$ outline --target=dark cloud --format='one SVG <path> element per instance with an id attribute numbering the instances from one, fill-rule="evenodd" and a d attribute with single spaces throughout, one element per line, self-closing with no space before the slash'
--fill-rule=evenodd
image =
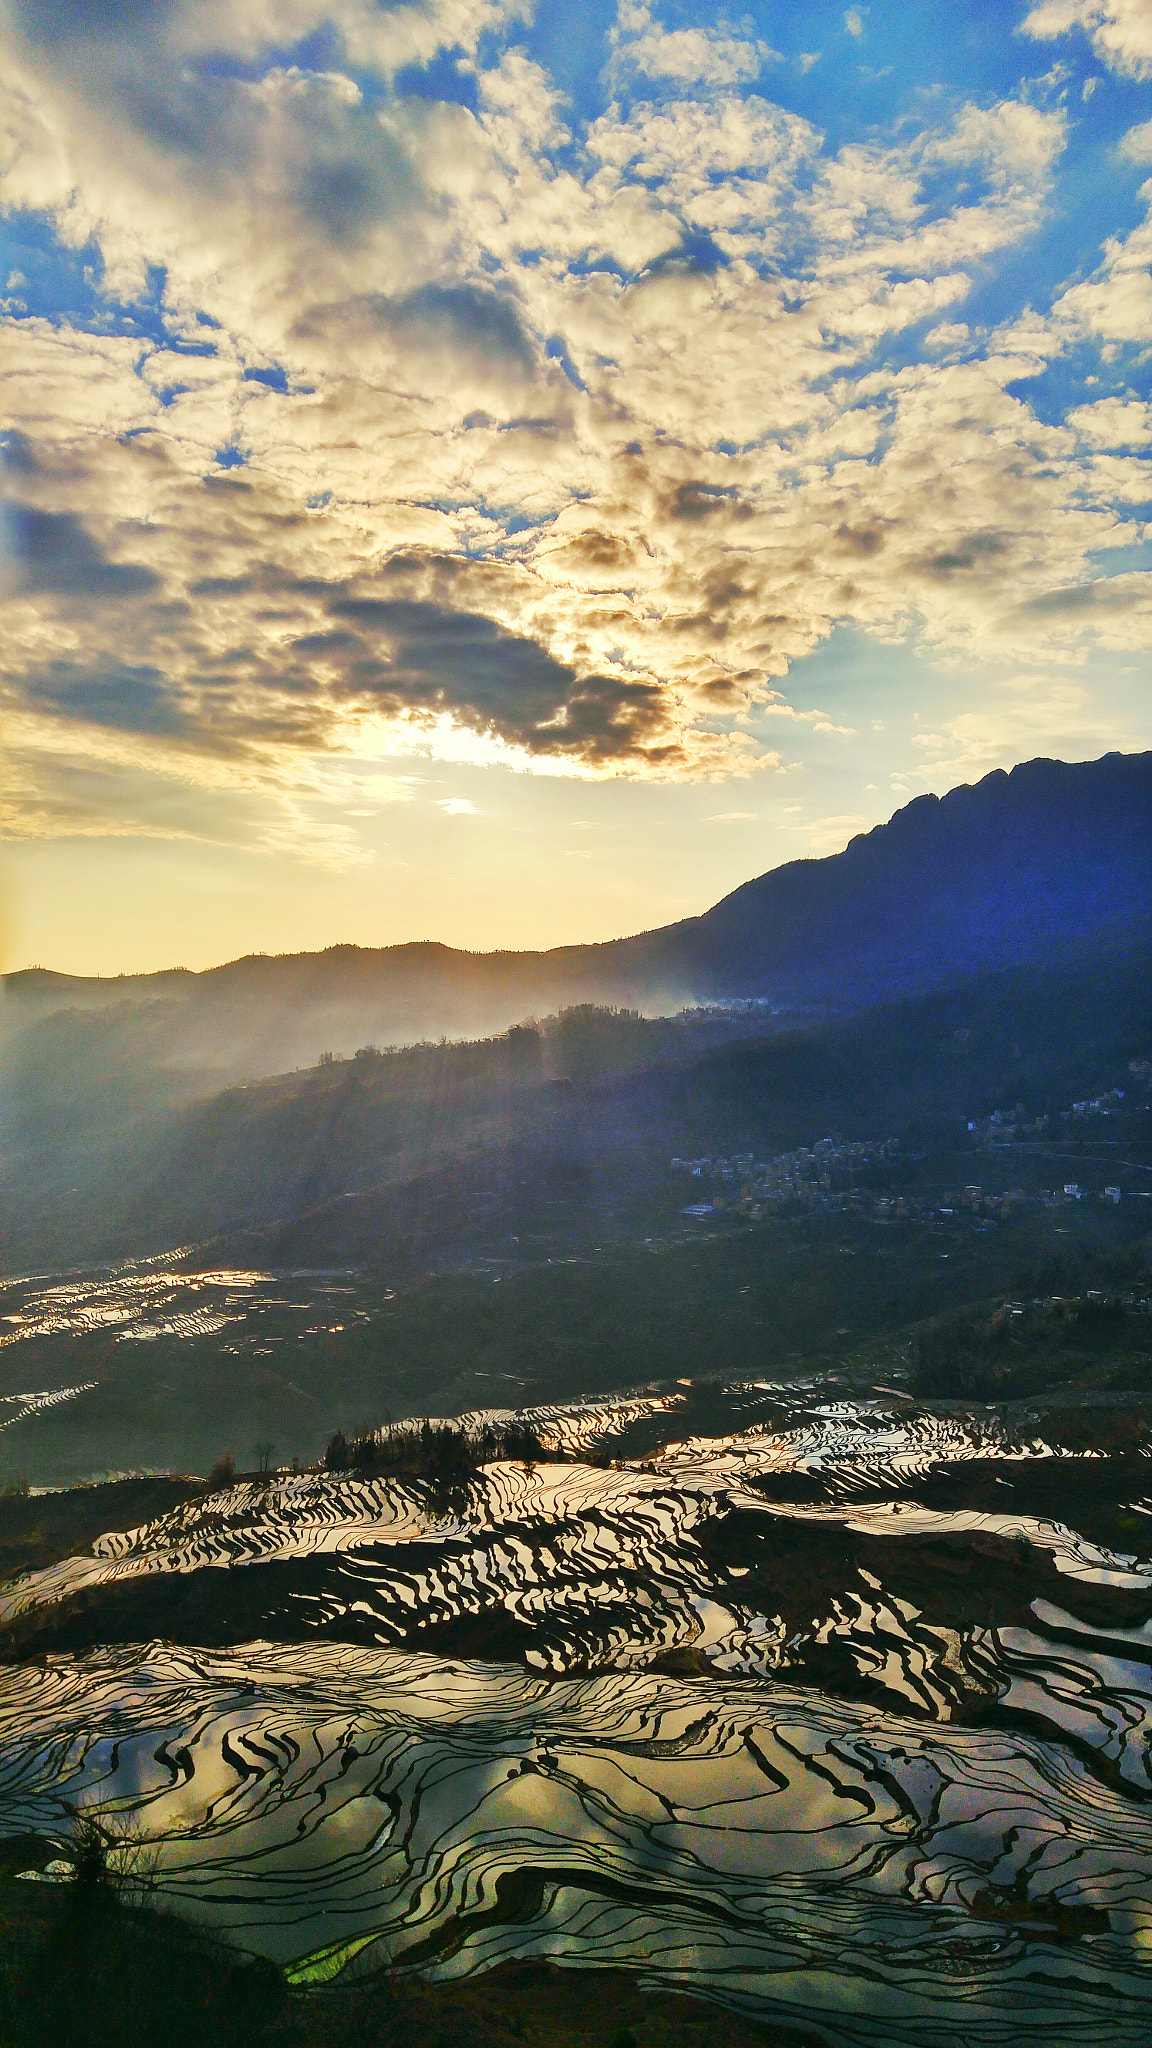
<path id="1" fill-rule="evenodd" d="M 1073 615 L 1095 607 L 1098 601 L 1097 588 L 1089 583 L 1044 593 L 1026 602 L 1020 609 L 1024 612 L 1039 616 Z"/>
<path id="2" fill-rule="evenodd" d="M 676 521 L 697 522 L 722 511 L 737 519 L 746 520 L 752 516 L 752 507 L 738 500 L 737 494 L 732 488 L 712 485 L 698 480 L 690 480 L 680 484 L 674 492 L 668 505 L 669 516 Z"/>
<path id="3" fill-rule="evenodd" d="M 175 78 L 140 69 L 135 77 L 116 84 L 130 111 L 132 124 L 164 152 L 200 161 L 205 176 L 209 167 L 226 161 L 226 153 L 242 159 L 246 153 L 243 127 L 236 119 L 237 90 L 230 82 L 222 94 L 216 81 L 185 73 Z"/>
<path id="4" fill-rule="evenodd" d="M 836 537 L 850 553 L 866 556 L 878 553 L 884 547 L 887 536 L 883 527 L 874 523 L 853 527 L 843 521 L 836 529 Z"/>
<path id="5" fill-rule="evenodd" d="M 440 337 L 452 347 L 489 360 L 517 360 L 526 370 L 534 367 L 535 350 L 510 299 L 496 291 L 469 284 L 450 286 L 430 284 L 408 295 L 396 307 L 397 324 L 416 328 L 419 338 Z"/>
<path id="6" fill-rule="evenodd" d="M 370 106 L 341 107 L 339 121 L 334 123 L 330 107 L 317 107 L 312 116 L 314 125 L 306 144 L 308 152 L 295 177 L 293 194 L 296 207 L 310 225 L 339 249 L 353 247 L 380 221 L 412 207 L 416 196 L 411 166 L 386 129 L 382 128 Z"/>
<path id="7" fill-rule="evenodd" d="M 28 700 L 38 709 L 105 728 L 168 737 L 180 736 L 190 729 L 190 721 L 156 667 L 113 662 L 86 665 L 56 659 L 28 678 L 26 689 Z"/>
<path id="8" fill-rule="evenodd" d="M 667 628 L 678 635 L 689 634 L 716 642 L 721 642 L 727 638 L 730 629 L 728 621 L 709 610 L 670 617 Z"/>
<path id="9" fill-rule="evenodd" d="M 924 558 L 917 566 L 934 576 L 948 576 L 956 572 L 968 572 L 991 560 L 1002 557 L 1010 552 L 1010 541 L 1005 535 L 991 530 L 964 537 L 956 546 Z"/>
<path id="10" fill-rule="evenodd" d="M 13 427 L 0 435 L 0 464 L 6 472 L 12 475 L 32 476 L 39 472 L 39 464 L 34 445 L 27 435 Z"/>
<path id="11" fill-rule="evenodd" d="M 109 561 L 90 536 L 82 522 L 72 513 L 50 513 L 17 503 L 6 508 L 7 544 L 21 572 L 21 579 L 27 591 L 66 597 L 126 598 L 144 595 L 158 587 L 161 579 L 154 571 L 138 563 L 118 563 Z"/>
<path id="12" fill-rule="evenodd" d="M 295 652 L 310 655 L 315 654 L 333 658 L 345 655 L 360 655 L 363 645 L 358 636 L 349 631 L 329 630 L 298 636 L 292 643 Z"/>
<path id="13" fill-rule="evenodd" d="M 600 529 L 589 528 L 569 538 L 557 552 L 572 566 L 582 566 L 590 570 L 603 571 L 625 576 L 636 567 L 634 549 L 628 540 Z"/>
<path id="14" fill-rule="evenodd" d="M 120 40 L 127 36 L 154 35 L 164 28 L 178 10 L 178 0 L 16 0 L 10 11 L 16 24 L 30 42 L 52 47 L 75 41 Z"/>
<path id="15" fill-rule="evenodd" d="M 580 677 L 574 667 L 556 660 L 533 638 L 508 632 L 484 614 L 456 610 L 434 602 L 347 596 L 333 601 L 332 615 L 359 629 L 359 657 L 347 661 L 347 633 L 302 636 L 295 649 L 346 658 L 338 692 L 370 700 L 393 715 L 411 708 L 448 713 L 536 752 L 566 753 L 594 759 L 651 753 L 651 739 L 662 721 L 663 694 L 655 684 L 602 675 Z"/>
<path id="16" fill-rule="evenodd" d="M 1152 577 L 1147 577 L 1147 591 L 1134 579 L 1127 579 L 1117 587 L 1117 580 L 1105 578 L 1095 581 L 1046 592 L 1019 606 L 1020 614 L 1041 617 L 1073 616 L 1087 611 L 1122 612 L 1147 603 L 1152 590 Z"/>
<path id="17" fill-rule="evenodd" d="M 321 579 L 295 575 L 274 563 L 256 563 L 235 574 L 204 577 L 190 582 L 187 587 L 190 597 L 198 599 L 240 599 L 263 595 L 271 597 L 285 596 L 294 599 L 325 599 L 332 594 L 333 585 Z M 209 484 L 215 480 L 207 477 L 204 483 Z"/>
<path id="18" fill-rule="evenodd" d="M 302 173 L 299 190 L 307 211 L 331 235 L 341 242 L 350 239 L 374 211 L 380 195 L 381 181 L 370 165 L 346 157 L 342 160 L 312 162 Z"/>
<path id="19" fill-rule="evenodd" d="M 536 351 L 510 296 L 472 282 L 455 285 L 428 284 L 398 298 L 370 293 L 338 306 L 321 307 L 298 323 L 297 336 L 310 339 L 338 328 L 347 336 L 383 333 L 418 352 L 432 350 L 490 368 L 511 365 L 529 373 L 536 365 Z M 473 411 L 468 414 L 474 424 L 487 419 L 487 415 Z"/>

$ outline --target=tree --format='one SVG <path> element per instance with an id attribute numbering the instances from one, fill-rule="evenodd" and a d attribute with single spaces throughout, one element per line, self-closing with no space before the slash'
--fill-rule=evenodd
<path id="1" fill-rule="evenodd" d="M 330 1439 L 325 1449 L 323 1460 L 324 1469 L 331 1472 L 343 1472 L 349 1467 L 350 1457 L 348 1442 L 343 1432 L 337 1431 Z"/>
<path id="2" fill-rule="evenodd" d="M 533 1024 L 519 1024 L 511 1027 L 505 1036 L 511 1069 L 518 1079 L 535 1079 L 541 1074 L 543 1061 L 543 1040 L 539 1029 Z"/>

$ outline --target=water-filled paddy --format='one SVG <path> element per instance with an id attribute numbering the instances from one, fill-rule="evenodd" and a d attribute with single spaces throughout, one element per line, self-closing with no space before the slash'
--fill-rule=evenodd
<path id="1" fill-rule="evenodd" d="M 178 1908 L 307 1974 L 401 1967 L 452 1977 L 513 1957 L 630 1968 L 846 2042 L 959 2043 L 1143 2042 L 1152 1990 L 1152 1562 L 1077 1526 L 1076 1507 L 1100 1497 L 1106 1459 L 1064 1455 L 1045 1416 L 1013 1429 L 888 1404 L 839 1402 L 817 1387 L 733 1387 L 728 1433 L 700 1434 L 698 1409 L 675 1390 L 539 1413 L 537 1427 L 570 1461 L 490 1465 L 450 1504 L 416 1481 L 307 1475 L 204 1497 L 8 1586 L 3 1608 L 18 1661 L 0 1673 L 0 1810 L 7 1830 L 67 1835 L 77 1810 L 96 1805 Z M 1112 1461 L 1138 1535 L 1148 1527 L 1138 1459 Z M 639 1461 L 587 1464 L 641 1427 L 661 1439 Z"/>

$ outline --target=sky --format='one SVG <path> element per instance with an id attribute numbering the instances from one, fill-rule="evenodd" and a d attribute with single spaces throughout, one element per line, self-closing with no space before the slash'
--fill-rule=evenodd
<path id="1" fill-rule="evenodd" d="M 902 0 L 855 6 L 773 0 L 731 18 L 684 0 L 8 0 L 0 7 L 2 835 L 1 962 L 107 975 L 268 952 L 432 938 L 479 950 L 592 940 L 675 920 L 779 862 L 834 852 L 907 800 L 1043 753 L 1074 760 L 1152 745 L 1152 5 L 1149 0 Z"/>

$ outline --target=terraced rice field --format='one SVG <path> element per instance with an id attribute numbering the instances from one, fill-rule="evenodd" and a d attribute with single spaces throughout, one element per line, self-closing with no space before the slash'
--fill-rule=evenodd
<path id="1" fill-rule="evenodd" d="M 1107 1460 L 1065 1454 L 1044 1435 L 883 1402 L 822 1401 L 819 1387 L 741 1385 L 725 1390 L 729 1429 L 686 1438 L 676 1390 L 535 1412 L 535 1427 L 562 1461 L 486 1467 L 450 1509 L 421 1483 L 310 1475 L 230 1488 L 8 1585 L 0 1609 L 14 1661 L 0 1673 L 0 1811 L 5 1829 L 66 1837 L 85 1808 L 96 1809 L 173 1905 L 315 1982 L 392 1966 L 443 1981 L 519 1957 L 637 1972 L 843 2044 L 1143 2044 L 1152 1997 L 1152 1562 L 1104 1540 L 1094 1520 Z M 1152 1528 L 1131 1458 L 1118 1468 L 1136 1531 Z M 624 1447 L 642 1430 L 646 1455 L 593 1465 L 581 1456 Z"/>

